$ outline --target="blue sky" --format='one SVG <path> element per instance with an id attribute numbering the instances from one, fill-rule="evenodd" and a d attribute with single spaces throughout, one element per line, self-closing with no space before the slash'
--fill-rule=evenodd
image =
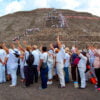
<path id="1" fill-rule="evenodd" d="M 75 11 L 89 12 L 95 15 L 100 16 L 100 0 L 0 0 L 0 16 L 7 15 L 5 14 L 13 13 L 19 11 L 27 11 L 32 10 L 38 8 L 53 8 L 66 9 L 77 10 Z"/>

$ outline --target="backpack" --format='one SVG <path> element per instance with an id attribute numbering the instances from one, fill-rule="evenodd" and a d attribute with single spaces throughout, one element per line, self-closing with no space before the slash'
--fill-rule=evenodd
<path id="1" fill-rule="evenodd" d="M 26 63 L 29 64 L 27 65 L 31 67 L 34 61 L 34 56 L 30 51 L 29 54 L 27 61 L 26 59 Z"/>
<path id="2" fill-rule="evenodd" d="M 91 68 L 90 63 L 88 58 L 86 66 L 86 69 L 85 73 L 89 71 Z"/>
<path id="3" fill-rule="evenodd" d="M 80 58 L 78 57 L 76 57 L 74 61 L 74 65 L 78 65 Z"/>
<path id="4" fill-rule="evenodd" d="M 73 53 L 70 58 L 71 65 L 72 64 L 74 64 L 74 60 L 79 56 L 75 53 Z"/>

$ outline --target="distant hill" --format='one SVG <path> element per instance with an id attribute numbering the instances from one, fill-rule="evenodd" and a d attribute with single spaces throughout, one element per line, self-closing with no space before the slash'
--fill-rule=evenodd
<path id="1" fill-rule="evenodd" d="M 95 16 L 89 13 L 72 11 L 73 10 L 66 10 L 47 8 L 40 8 L 42 9 L 38 9 L 31 11 L 27 11 L 17 12 L 13 14 L 5 15 L 7 16 L 0 17 L 0 41 L 7 41 L 7 43 L 9 43 L 13 40 L 18 38 L 20 41 L 25 40 L 32 44 L 34 44 L 32 43 L 40 45 L 42 44 L 47 45 L 50 43 L 51 43 L 55 42 L 56 36 L 59 34 L 62 41 L 68 46 L 76 45 L 80 47 L 86 47 L 86 45 L 91 44 L 100 44 L 100 17 Z"/>

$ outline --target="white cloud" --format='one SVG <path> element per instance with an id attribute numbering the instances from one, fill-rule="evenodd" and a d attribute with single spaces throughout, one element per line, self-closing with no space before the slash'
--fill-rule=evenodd
<path id="1" fill-rule="evenodd" d="M 34 0 L 33 5 L 34 7 L 39 8 L 46 8 L 50 5 L 48 5 L 48 0 Z"/>
<path id="2" fill-rule="evenodd" d="M 47 1 L 49 0 L 40 0 L 42 1 L 38 0 L 22 0 L 20 1 L 14 1 L 8 4 L 5 9 L 5 14 L 7 14 L 19 11 L 26 10 L 40 8 L 47 8 L 48 6 L 48 2 Z M 28 9 L 26 9 L 26 8 L 27 8 Z"/>
<path id="3" fill-rule="evenodd" d="M 78 8 L 77 11 L 84 12 L 88 12 L 93 14 L 94 15 L 100 16 L 100 6 L 99 2 L 100 2 L 99 0 L 80 0 L 82 1 L 78 0 L 76 1 L 80 2 L 80 5 L 76 7 Z M 75 10 L 77 9 L 72 9 Z"/>
<path id="4" fill-rule="evenodd" d="M 62 9 L 70 9 L 75 10 L 75 8 L 79 8 L 77 10 L 81 12 L 82 11 L 88 12 L 93 14 L 96 15 L 100 16 L 100 0 L 56 0 L 59 1 L 65 2 L 64 3 L 62 7 Z M 80 5 L 84 4 L 83 3 L 85 4 L 82 6 L 82 7 L 81 9 Z"/>
<path id="5" fill-rule="evenodd" d="M 99 16 L 100 16 L 100 0 L 88 0 L 91 2 L 89 2 L 87 11 Z"/>
<path id="6" fill-rule="evenodd" d="M 5 9 L 5 13 L 7 14 L 19 11 L 23 10 L 25 2 L 23 1 L 25 0 L 20 1 L 22 2 L 14 1 L 7 5 L 7 7 Z"/>
<path id="7" fill-rule="evenodd" d="M 89 12 L 93 14 L 98 15 L 100 16 L 100 7 L 99 0 L 19 0 L 21 1 L 17 0 L 19 1 L 15 0 L 17 1 L 13 1 L 10 3 L 5 7 L 5 11 L 4 13 L 6 14 L 15 12 L 25 10 L 30 10 L 38 8 L 48 8 L 52 7 L 62 9 L 69 9 L 74 10 L 78 9 L 76 10 L 81 11 Z M 0 0 L 1 3 L 1 1 L 3 2 L 6 0 Z"/>
<path id="8" fill-rule="evenodd" d="M 76 0 L 58 0 L 64 3 L 64 6 L 63 4 L 62 9 L 73 9 L 79 6 L 80 4 L 81 3 Z"/>

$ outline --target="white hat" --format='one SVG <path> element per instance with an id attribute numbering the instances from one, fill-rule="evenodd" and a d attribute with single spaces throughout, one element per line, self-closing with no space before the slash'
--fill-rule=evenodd
<path id="1" fill-rule="evenodd" d="M 13 52 L 14 50 L 14 54 L 20 55 L 20 54 L 18 50 L 19 49 L 14 49 Z"/>

